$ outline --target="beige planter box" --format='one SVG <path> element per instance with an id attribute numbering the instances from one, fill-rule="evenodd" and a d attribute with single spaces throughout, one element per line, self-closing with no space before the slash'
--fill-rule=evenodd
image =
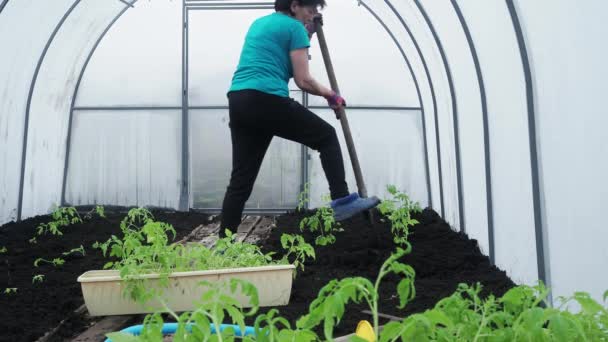
<path id="1" fill-rule="evenodd" d="M 279 306 L 288 304 L 292 286 L 294 265 L 275 265 L 269 266 L 185 272 L 175 272 L 169 276 L 169 286 L 163 290 L 165 300 L 169 308 L 177 312 L 190 311 L 194 310 L 194 306 L 206 289 L 198 284 L 202 281 L 215 282 L 229 280 L 235 278 L 251 282 L 257 288 L 260 306 Z M 124 315 L 129 314 L 152 313 L 164 308 L 157 299 L 141 305 L 129 298 L 123 297 L 123 283 L 117 270 L 96 270 L 84 273 L 77 279 L 81 286 L 86 306 L 91 316 Z M 159 274 L 148 274 L 141 277 L 149 279 L 149 286 L 158 286 Z M 236 297 L 244 307 L 249 307 L 248 297 L 238 294 Z"/>

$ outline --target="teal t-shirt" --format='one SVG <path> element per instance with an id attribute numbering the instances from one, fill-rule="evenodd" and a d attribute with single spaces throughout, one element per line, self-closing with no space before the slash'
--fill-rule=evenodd
<path id="1" fill-rule="evenodd" d="M 252 89 L 284 97 L 289 97 L 288 83 L 293 74 L 290 51 L 310 47 L 310 42 L 307 31 L 303 24 L 298 20 L 280 12 L 276 12 L 254 20 L 247 33 L 237 68 L 233 76 L 232 83 L 229 91 Z"/>

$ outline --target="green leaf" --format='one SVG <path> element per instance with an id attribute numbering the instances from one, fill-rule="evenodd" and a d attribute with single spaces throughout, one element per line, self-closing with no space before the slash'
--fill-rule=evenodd
<path id="1" fill-rule="evenodd" d="M 395 340 L 399 336 L 402 329 L 402 324 L 398 322 L 390 322 L 386 324 L 385 324 L 381 332 L 380 333 L 379 341 L 382 342 L 392 341 Z"/>
<path id="2" fill-rule="evenodd" d="M 397 287 L 397 291 L 399 296 L 400 303 L 398 307 L 398 308 L 403 309 L 409 301 L 413 299 L 414 297 L 414 289 L 413 282 L 409 279 L 402 279 L 399 283 Z"/>
<path id="3" fill-rule="evenodd" d="M 606 301 L 608 297 L 608 291 L 607 289 L 605 293 L 604 291 L 603 298 L 603 300 Z"/>
<path id="4" fill-rule="evenodd" d="M 552 335 L 555 341 L 560 341 L 567 342 L 576 340 L 577 335 L 574 329 L 574 325 L 571 319 L 567 318 L 566 315 L 557 314 L 550 318 L 548 328 Z"/>
<path id="5" fill-rule="evenodd" d="M 588 293 L 582 292 L 575 292 L 574 299 L 580 304 L 582 308 L 587 314 L 594 315 L 599 312 L 601 312 L 605 309 L 593 299 L 592 299 Z"/>
<path id="6" fill-rule="evenodd" d="M 317 336 L 313 332 L 306 330 L 296 330 L 284 329 L 279 332 L 277 341 L 284 342 L 311 342 L 317 340 Z"/>
<path id="7" fill-rule="evenodd" d="M 434 325 L 441 325 L 447 328 L 451 328 L 455 325 L 454 324 L 450 318 L 443 312 L 441 310 L 433 309 L 426 312 L 425 311 L 425 316 L 429 319 L 433 326 Z"/>

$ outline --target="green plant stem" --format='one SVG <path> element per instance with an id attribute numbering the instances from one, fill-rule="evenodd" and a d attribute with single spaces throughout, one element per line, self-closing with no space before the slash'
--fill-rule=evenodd
<path id="1" fill-rule="evenodd" d="M 222 342 L 223 341 L 222 336 L 220 329 L 220 322 L 217 321 L 217 319 L 216 315 L 215 315 L 210 316 L 210 317 L 215 327 L 216 332 L 216 336 L 218 336 L 218 342 Z"/>
<path id="2" fill-rule="evenodd" d="M 377 339 L 379 336 L 379 330 L 378 323 L 379 325 L 378 310 L 377 298 L 378 296 L 380 283 L 382 279 L 386 274 L 386 267 L 388 266 L 385 262 L 381 267 L 379 274 L 374 285 L 373 304 L 372 311 L 374 332 Z"/>
<path id="3" fill-rule="evenodd" d="M 479 338 L 483 328 L 487 323 L 486 320 L 486 314 L 485 310 L 482 310 L 482 320 L 480 325 L 474 338 L 473 342 L 477 342 L 478 338 Z"/>
<path id="4" fill-rule="evenodd" d="M 163 299 L 159 298 L 159 299 L 161 303 L 165 309 L 165 311 L 173 317 L 176 321 L 176 322 L 179 321 L 179 318 L 176 313 L 171 310 Z"/>

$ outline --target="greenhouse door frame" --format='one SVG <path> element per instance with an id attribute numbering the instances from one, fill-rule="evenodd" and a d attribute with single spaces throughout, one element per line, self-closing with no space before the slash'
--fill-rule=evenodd
<path id="1" fill-rule="evenodd" d="M 274 9 L 274 2 L 269 1 L 252 3 L 240 2 L 228 2 L 222 3 L 222 1 L 211 2 L 208 0 L 182 0 L 182 180 L 180 196 L 179 209 L 185 211 L 190 210 L 190 171 L 189 118 L 189 111 L 192 109 L 221 109 L 228 110 L 228 106 L 189 106 L 189 87 L 188 78 L 189 72 L 189 12 L 195 10 L 244 10 L 267 9 Z M 307 146 L 301 145 L 301 172 L 299 193 L 304 192 L 305 186 L 309 181 L 309 174 L 308 169 L 310 157 Z M 285 213 L 288 209 L 272 208 L 263 208 L 247 209 L 243 209 L 245 214 L 278 214 Z M 217 213 L 221 212 L 221 208 L 191 208 L 195 210 L 207 213 Z M 301 93 L 301 103 L 308 108 L 308 94 L 299 90 L 289 90 Z M 308 209 L 308 197 L 304 207 Z"/>

